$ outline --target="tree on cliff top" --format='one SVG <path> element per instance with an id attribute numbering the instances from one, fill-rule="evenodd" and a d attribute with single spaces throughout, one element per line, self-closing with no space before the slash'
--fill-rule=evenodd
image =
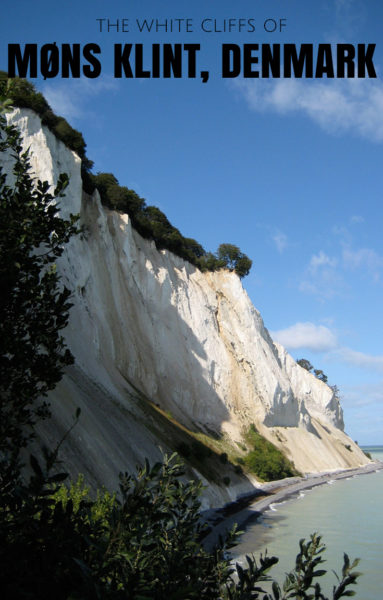
<path id="1" fill-rule="evenodd" d="M 302 358 L 303 359 L 297 359 L 296 363 L 309 372 L 313 372 L 314 375 L 320 380 L 325 383 L 329 382 L 328 381 L 328 378 L 322 370 L 318 369 L 314 369 L 313 365 L 306 359 Z"/>
<path id="2" fill-rule="evenodd" d="M 52 131 L 54 135 L 81 157 L 81 171 L 84 191 L 91 195 L 96 187 L 100 193 L 101 201 L 107 207 L 129 215 L 133 226 L 143 237 L 154 240 L 158 249 L 167 249 L 204 271 L 208 270 L 213 271 L 225 268 L 235 271 L 240 278 L 248 276 L 253 262 L 235 246 L 228 244 L 222 244 L 221 257 L 218 256 L 220 249 L 216 253 L 206 252 L 202 246 L 192 238 L 185 238 L 177 228 L 172 225 L 164 214 L 156 207 L 146 205 L 146 201 L 138 195 L 135 191 L 120 185 L 116 177 L 110 173 L 90 173 L 94 163 L 86 156 L 86 144 L 81 133 L 71 127 L 65 119 L 55 114 L 42 94 L 36 90 L 33 84 L 25 79 L 17 78 L 10 79 L 6 72 L 0 70 L 0 109 L 7 109 L 10 103 L 14 106 L 33 109 L 41 118 L 42 123 Z"/>
<path id="3" fill-rule="evenodd" d="M 217 251 L 217 256 L 219 261 L 222 261 L 229 270 L 235 271 L 237 275 L 241 278 L 247 276 L 249 273 L 252 265 L 252 261 L 243 253 L 241 251 L 238 246 L 233 245 L 231 244 L 225 243 L 220 245 Z"/>

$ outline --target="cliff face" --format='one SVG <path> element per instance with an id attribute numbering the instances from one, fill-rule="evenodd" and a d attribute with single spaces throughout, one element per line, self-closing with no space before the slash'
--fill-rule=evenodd
<path id="1" fill-rule="evenodd" d="M 112 485 L 119 470 L 130 470 L 146 456 L 156 460 L 162 450 L 175 449 L 184 428 L 216 436 L 224 434 L 229 443 L 241 442 L 243 432 L 253 423 L 263 435 L 282 449 L 300 471 L 307 472 L 361 465 L 368 461 L 362 452 L 343 432 L 342 410 L 331 389 L 299 366 L 283 348 L 272 341 L 257 310 L 253 307 L 238 277 L 227 271 L 204 273 L 167 251 L 158 251 L 153 243 L 142 238 L 132 229 L 128 216 L 108 210 L 101 205 L 96 191 L 91 198 L 82 193 L 79 158 L 54 137 L 31 110 L 16 110 L 9 119 L 22 131 L 24 143 L 31 151 L 33 169 L 39 178 L 54 183 L 60 172 L 68 172 L 70 184 L 62 204 L 62 214 L 80 213 L 85 233 L 71 241 L 58 265 L 65 284 L 73 293 L 70 321 L 65 336 L 76 361 L 51 396 L 54 419 L 42 428 L 42 436 L 49 440 L 55 439 L 69 427 L 76 406 L 83 408 L 80 424 L 74 429 L 62 452 L 77 471 L 85 472 L 94 482 Z M 219 503 L 251 488 L 253 482 L 243 477 L 233 477 L 230 490 L 213 483 L 205 497 L 212 503 Z"/>

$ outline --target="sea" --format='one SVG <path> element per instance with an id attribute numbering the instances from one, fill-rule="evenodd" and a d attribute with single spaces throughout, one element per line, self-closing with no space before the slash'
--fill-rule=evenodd
<path id="1" fill-rule="evenodd" d="M 325 594 L 332 599 L 332 588 L 337 582 L 333 570 L 340 575 L 343 564 L 343 553 L 347 553 L 351 559 L 360 558 L 360 562 L 356 570 L 362 573 L 357 585 L 350 588 L 356 590 L 355 598 L 362 600 L 379 600 L 383 598 L 383 470 L 330 482 L 300 493 L 294 498 L 271 506 L 258 520 L 248 523 L 238 545 L 232 552 L 233 561 L 246 566 L 245 555 L 253 554 L 256 558 L 265 553 L 279 557 L 279 562 L 269 574 L 281 584 L 286 573 L 293 569 L 301 538 L 309 539 L 311 533 L 319 532 L 326 547 L 324 568 L 328 571 L 326 575 L 318 579 Z M 362 448 L 371 453 L 373 458 L 383 461 L 383 446 L 366 447 Z"/>

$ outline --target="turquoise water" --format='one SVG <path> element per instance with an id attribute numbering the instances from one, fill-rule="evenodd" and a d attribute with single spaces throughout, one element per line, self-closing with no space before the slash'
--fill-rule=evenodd
<path id="1" fill-rule="evenodd" d="M 329 595 L 336 580 L 331 569 L 340 574 L 343 563 L 343 553 L 347 552 L 350 558 L 362 558 L 358 568 L 363 574 L 355 588 L 357 598 L 361 600 L 378 600 L 383 597 L 383 520 L 382 511 L 383 489 L 383 470 L 373 473 L 336 481 L 301 493 L 298 498 L 274 505 L 256 523 L 249 525 L 233 555 L 234 559 L 242 564 L 245 554 L 254 553 L 256 557 L 267 548 L 268 555 L 277 555 L 280 560 L 271 573 L 281 583 L 285 573 L 293 568 L 299 540 L 303 538 L 309 539 L 310 533 L 316 532 L 320 533 L 327 548 L 325 555 L 328 572 L 322 582 L 325 593 Z M 383 447 L 366 448 L 373 457 L 383 461 Z"/>

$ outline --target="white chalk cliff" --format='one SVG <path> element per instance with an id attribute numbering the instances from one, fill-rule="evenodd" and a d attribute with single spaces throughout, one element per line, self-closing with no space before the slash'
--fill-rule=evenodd
<path id="1" fill-rule="evenodd" d="M 80 213 L 85 233 L 72 239 L 58 265 L 65 284 L 73 293 L 69 325 L 64 335 L 76 360 L 51 396 L 53 420 L 43 428 L 43 437 L 51 442 L 68 429 L 77 405 L 83 410 L 80 422 L 72 431 L 61 452 L 75 471 L 83 472 L 96 484 L 114 485 L 119 470 L 130 471 L 146 456 L 153 460 L 159 458 L 162 451 L 174 450 L 186 429 L 225 436 L 228 444 L 242 443 L 243 433 L 253 422 L 262 434 L 284 451 L 302 473 L 352 467 L 367 463 L 368 459 L 343 431 L 342 409 L 331 388 L 300 367 L 282 347 L 274 343 L 237 276 L 227 270 L 204 273 L 166 250 L 158 251 L 153 242 L 143 239 L 132 227 L 128 216 L 107 209 L 101 205 L 97 191 L 90 197 L 82 193 L 79 158 L 44 127 L 33 111 L 16 109 L 8 119 L 21 130 L 25 146 L 30 147 L 32 167 L 39 178 L 54 183 L 61 172 L 69 173 L 70 184 L 61 205 L 63 214 Z M 219 504 L 251 489 L 254 480 L 233 473 L 230 487 L 212 483 L 205 494 L 206 503 Z"/>

